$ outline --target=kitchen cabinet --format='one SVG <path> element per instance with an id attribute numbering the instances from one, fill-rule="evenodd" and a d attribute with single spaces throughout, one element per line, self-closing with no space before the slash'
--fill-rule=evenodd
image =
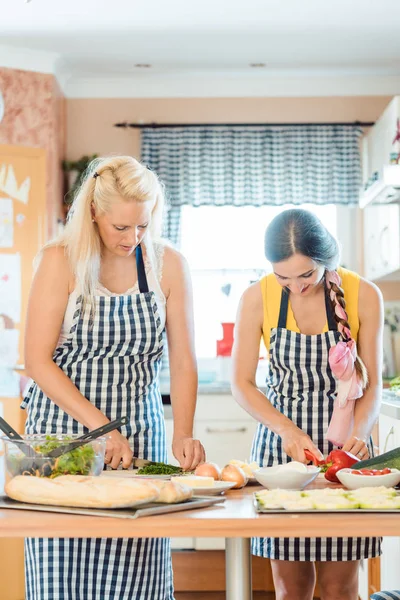
<path id="1" fill-rule="evenodd" d="M 400 279 L 400 206 L 396 203 L 391 204 L 374 204 L 369 206 L 364 209 L 364 269 L 365 277 L 371 280 Z"/>
<path id="2" fill-rule="evenodd" d="M 383 541 L 383 552 L 380 562 L 380 570 L 381 576 L 380 589 L 385 590 L 400 589 L 400 574 L 399 570 L 400 558 L 400 537 L 385 537 Z M 400 420 L 394 418 L 386 415 L 381 414 L 379 420 L 379 429 L 380 453 L 386 452 L 400 446 Z"/>
<path id="3" fill-rule="evenodd" d="M 360 206 L 363 208 L 372 202 L 377 203 L 391 197 L 396 197 L 400 180 L 400 166 L 391 164 L 391 156 L 396 155 L 399 151 L 398 145 L 392 145 L 397 128 L 397 121 L 400 117 L 400 96 L 396 96 L 388 105 L 373 127 L 366 134 L 362 140 L 362 172 L 363 188 L 360 197 Z"/>

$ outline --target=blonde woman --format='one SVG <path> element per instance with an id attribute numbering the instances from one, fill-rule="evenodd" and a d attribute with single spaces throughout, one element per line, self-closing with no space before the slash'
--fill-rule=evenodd
<path id="1" fill-rule="evenodd" d="M 132 455 L 159 461 L 167 460 L 164 418 L 158 379 L 163 348 L 163 330 L 167 331 L 171 377 L 171 396 L 174 420 L 173 453 L 184 469 L 193 469 L 205 458 L 203 446 L 192 437 L 197 384 L 197 375 L 194 351 L 191 285 L 186 263 L 178 252 L 159 242 L 164 201 L 162 189 L 156 175 L 133 158 L 121 156 L 94 161 L 74 201 L 66 227 L 59 240 L 44 247 L 33 283 L 29 302 L 26 332 L 26 368 L 34 381 L 22 403 L 28 412 L 25 432 L 32 434 L 75 434 L 96 428 L 123 415 L 129 416 L 128 425 L 110 435 L 105 460 L 113 468 L 130 466 Z M 173 588 L 169 539 L 27 539 L 26 544 L 26 600 L 66 599 L 70 600 L 129 599 L 173 600 Z"/>

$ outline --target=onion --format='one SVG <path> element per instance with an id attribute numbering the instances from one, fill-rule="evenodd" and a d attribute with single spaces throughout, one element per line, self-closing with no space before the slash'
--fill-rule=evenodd
<path id="1" fill-rule="evenodd" d="M 238 489 L 243 487 L 248 483 L 248 478 L 243 469 L 235 465 L 229 464 L 223 468 L 221 475 L 221 480 L 226 481 L 235 482 L 235 486 L 233 486 L 233 489 Z"/>
<path id="2" fill-rule="evenodd" d="M 221 479 L 221 470 L 219 466 L 215 463 L 209 462 L 210 463 L 205 463 L 198 465 L 195 471 L 195 475 L 198 476 L 211 477 L 217 481 Z"/>

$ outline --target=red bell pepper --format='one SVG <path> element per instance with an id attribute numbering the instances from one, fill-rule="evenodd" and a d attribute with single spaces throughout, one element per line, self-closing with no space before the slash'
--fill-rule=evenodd
<path id="1" fill-rule="evenodd" d="M 321 466 L 325 464 L 325 460 L 324 459 L 320 459 L 309 450 L 305 448 L 304 452 L 307 459 L 308 460 L 312 462 L 315 466 Z"/>
<path id="2" fill-rule="evenodd" d="M 305 455 L 307 459 L 313 462 L 317 466 L 321 467 L 322 472 L 325 472 L 325 477 L 329 482 L 340 483 L 336 475 L 339 470 L 345 468 L 349 468 L 355 463 L 359 462 L 359 459 L 350 453 L 339 449 L 330 452 L 326 459 L 321 461 L 314 454 L 308 450 L 305 450 Z"/>

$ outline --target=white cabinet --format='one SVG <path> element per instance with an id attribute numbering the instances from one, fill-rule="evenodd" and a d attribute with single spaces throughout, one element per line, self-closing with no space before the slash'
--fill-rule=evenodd
<path id="1" fill-rule="evenodd" d="M 371 280 L 386 279 L 400 279 L 400 208 L 399 204 L 388 204 L 378 205 L 368 205 L 364 210 L 364 270 L 366 278 Z"/>
<path id="2" fill-rule="evenodd" d="M 200 421 L 196 423 L 195 429 L 197 438 L 201 440 L 206 450 L 207 461 L 215 462 L 222 467 L 234 458 L 241 460 L 249 460 L 252 441 L 256 427 L 256 423 L 251 421 L 237 421 L 218 420 L 204 422 Z"/>
<path id="3" fill-rule="evenodd" d="M 359 600 L 369 600 L 370 597 L 369 592 L 369 588 L 368 565 L 368 560 L 360 560 L 359 577 L 359 585 L 358 594 Z"/>
<path id="4" fill-rule="evenodd" d="M 361 205 L 364 206 L 367 202 L 372 200 L 379 191 L 379 189 L 384 183 L 391 184 L 394 175 L 390 173 L 384 173 L 385 167 L 389 166 L 391 158 L 391 154 L 398 152 L 398 147 L 392 144 L 397 128 L 397 119 L 400 118 L 400 96 L 395 96 L 374 125 L 363 138 L 362 143 L 363 188 L 363 192 L 361 198 Z M 394 170 L 395 179 L 397 180 L 397 172 Z"/>
<path id="5" fill-rule="evenodd" d="M 400 537 L 385 537 L 383 540 L 383 553 L 381 559 L 381 590 L 387 590 L 400 589 L 400 573 L 399 569 L 400 561 Z M 381 414 L 379 420 L 379 441 L 380 453 L 386 452 L 400 446 L 400 420 Z"/>

